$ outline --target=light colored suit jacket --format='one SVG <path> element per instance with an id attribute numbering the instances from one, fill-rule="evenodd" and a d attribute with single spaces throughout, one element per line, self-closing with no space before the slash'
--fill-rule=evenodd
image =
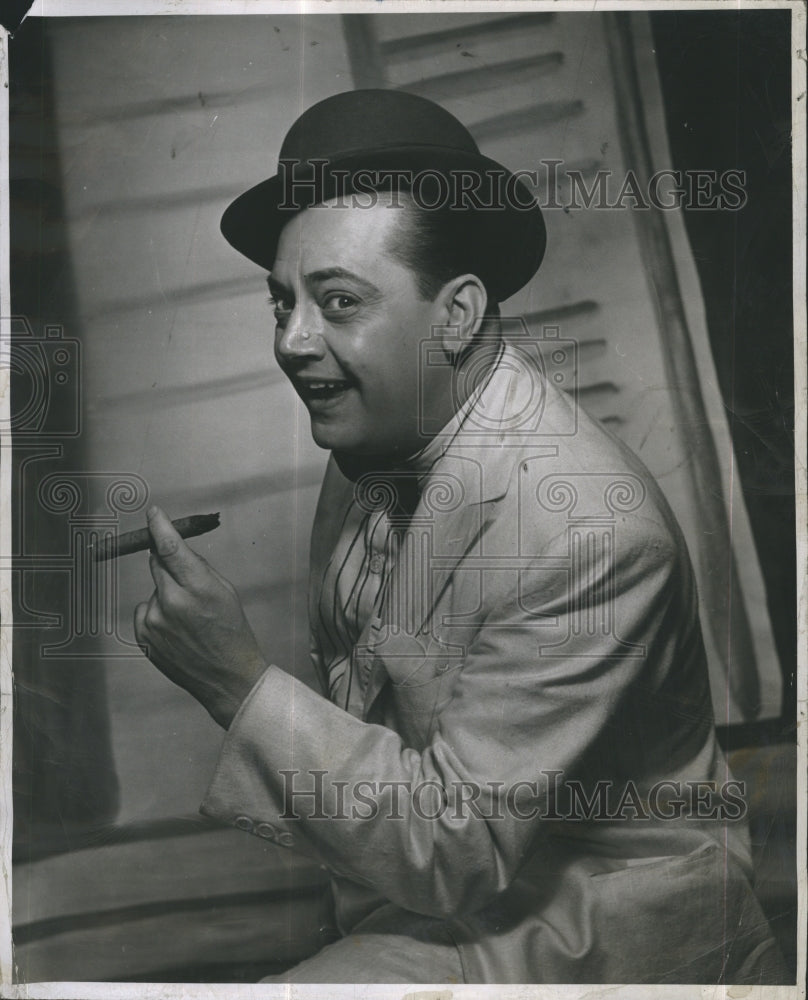
<path id="1" fill-rule="evenodd" d="M 508 347 L 477 403 L 427 480 L 380 617 L 370 620 L 356 648 L 356 669 L 365 691 L 361 717 L 352 716 L 274 666 L 252 690 L 227 735 L 202 812 L 318 858 L 332 873 L 340 929 L 410 933 L 418 921 L 441 920 L 456 942 L 468 982 L 735 982 L 773 974 L 773 942 L 749 885 L 750 859 L 742 799 L 716 743 L 693 576 L 683 537 L 658 487 L 637 458 L 549 384 L 523 351 Z M 325 478 L 312 539 L 312 580 L 320 580 L 355 489 L 331 462 Z M 313 617 L 313 658 L 320 671 L 318 621 Z"/>

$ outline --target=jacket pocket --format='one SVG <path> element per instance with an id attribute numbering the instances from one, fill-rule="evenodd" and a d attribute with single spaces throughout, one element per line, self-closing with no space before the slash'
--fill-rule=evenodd
<path id="1" fill-rule="evenodd" d="M 675 876 L 680 878 L 686 876 L 693 867 L 702 864 L 710 865 L 715 854 L 720 851 L 718 843 L 705 843 L 688 854 L 662 856 L 627 860 L 614 869 L 602 872 L 593 873 L 590 877 L 597 882 L 626 879 L 634 883 L 641 879 L 650 878 L 655 880 L 663 871 L 667 877 Z"/>
<path id="2" fill-rule="evenodd" d="M 748 981 L 744 965 L 749 955 L 768 946 L 771 935 L 748 880 L 739 865 L 716 843 L 706 843 L 689 854 L 651 859 L 630 863 L 611 871 L 591 875 L 591 938 L 596 944 L 589 974 L 598 976 L 597 982 L 714 983 Z"/>

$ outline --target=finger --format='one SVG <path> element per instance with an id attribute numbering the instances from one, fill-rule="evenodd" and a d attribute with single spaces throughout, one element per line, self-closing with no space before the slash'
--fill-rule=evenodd
<path id="1" fill-rule="evenodd" d="M 154 597 L 158 596 L 165 605 L 172 604 L 179 601 L 183 592 L 183 588 L 171 574 L 160 557 L 153 553 L 149 557 L 150 572 L 156 589 Z"/>
<path id="2" fill-rule="evenodd" d="M 147 513 L 147 524 L 154 543 L 154 548 L 162 564 L 174 580 L 182 586 L 191 587 L 199 581 L 203 567 L 202 563 L 177 532 L 167 515 L 158 506 L 152 506 Z"/>
<path id="3" fill-rule="evenodd" d="M 148 632 L 153 635 L 157 634 L 164 629 L 166 622 L 161 599 L 156 588 L 148 601 L 145 619 L 145 625 Z"/>
<path id="4" fill-rule="evenodd" d="M 161 558 L 152 552 L 149 563 L 150 571 L 164 608 L 169 609 L 173 607 L 181 608 L 187 605 L 190 587 L 184 587 L 178 583 L 165 567 Z M 204 597 L 208 594 L 214 592 L 217 586 L 237 597 L 233 584 L 223 576 L 200 555 L 194 553 L 199 564 L 192 588 L 196 597 Z"/>
<path id="5" fill-rule="evenodd" d="M 134 611 L 134 632 L 137 643 L 141 648 L 144 654 L 148 656 L 148 644 L 147 637 L 146 616 L 149 606 L 149 602 L 144 602 L 137 605 Z"/>

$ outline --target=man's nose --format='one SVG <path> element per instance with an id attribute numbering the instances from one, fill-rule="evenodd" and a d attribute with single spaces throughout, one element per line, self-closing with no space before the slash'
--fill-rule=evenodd
<path id="1" fill-rule="evenodd" d="M 279 360 L 291 361 L 296 359 L 319 358 L 324 354 L 324 343 L 316 317 L 312 316 L 310 311 L 297 304 L 288 317 L 284 326 L 277 329 L 275 343 L 275 351 Z"/>

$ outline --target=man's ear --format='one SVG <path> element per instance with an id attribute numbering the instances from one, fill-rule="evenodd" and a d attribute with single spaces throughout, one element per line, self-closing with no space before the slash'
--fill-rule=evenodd
<path id="1" fill-rule="evenodd" d="M 485 318 L 487 303 L 487 295 L 484 285 L 478 277 L 472 274 L 465 274 L 453 279 L 445 285 L 440 294 L 445 323 L 437 332 L 441 339 L 446 356 L 455 360 L 473 341 L 481 327 Z"/>

